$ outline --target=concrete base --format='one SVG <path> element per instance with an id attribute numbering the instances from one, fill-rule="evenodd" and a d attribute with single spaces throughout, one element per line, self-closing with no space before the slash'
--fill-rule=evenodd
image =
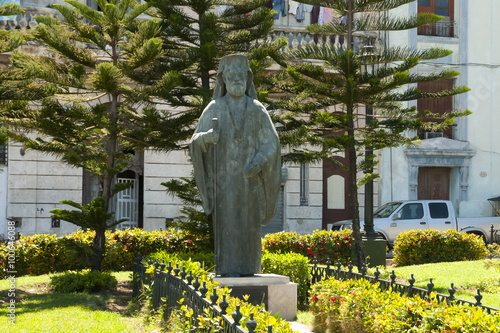
<path id="1" fill-rule="evenodd" d="M 219 282 L 220 286 L 226 286 L 233 290 L 230 295 L 240 298 L 245 294 L 251 295 L 249 301 L 254 304 L 265 304 L 266 308 L 272 315 L 279 313 L 281 318 L 288 320 L 295 320 L 297 313 L 297 284 L 289 281 L 289 277 L 272 274 L 257 274 L 250 277 L 213 277 L 214 282 Z"/>

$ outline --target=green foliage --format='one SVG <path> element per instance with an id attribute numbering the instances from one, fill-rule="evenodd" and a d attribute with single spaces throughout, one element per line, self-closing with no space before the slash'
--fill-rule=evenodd
<path id="1" fill-rule="evenodd" d="M 87 271 L 78 272 L 68 271 L 52 277 L 49 284 L 54 291 L 67 293 L 76 292 L 98 292 L 102 290 L 114 290 L 117 286 L 117 280 L 111 273 L 107 272 L 91 271 L 87 270 Z"/>
<path id="2" fill-rule="evenodd" d="M 263 249 L 271 253 L 286 253 L 293 252 L 307 257 L 311 260 L 316 258 L 319 263 L 325 264 L 328 259 L 334 264 L 339 260 L 344 264 L 347 264 L 351 256 L 352 234 L 351 230 L 336 231 L 316 230 L 313 234 L 301 235 L 295 232 L 282 232 L 266 235 L 263 240 Z"/>
<path id="3" fill-rule="evenodd" d="M 285 254 L 267 253 L 262 254 L 262 273 L 283 275 L 289 277 L 291 282 L 297 283 L 297 296 L 298 306 L 301 308 L 306 306 L 307 302 L 307 297 L 311 276 L 309 266 L 308 258 L 300 254 L 290 253 Z"/>
<path id="4" fill-rule="evenodd" d="M 240 323 L 243 328 L 249 319 L 252 312 L 258 324 L 254 332 L 268 332 L 268 325 L 273 325 L 273 332 L 280 333 L 293 333 L 289 323 L 277 314 L 273 315 L 266 311 L 264 305 L 253 305 L 237 298 L 230 296 L 230 290 L 226 287 L 222 288 L 209 277 L 209 272 L 199 269 L 200 283 L 205 282 L 208 290 L 207 295 L 212 294 L 216 290 L 220 300 L 225 296 L 229 306 L 226 310 L 227 313 L 233 313 L 238 305 L 243 316 Z M 163 323 L 163 328 L 168 332 L 219 332 L 221 318 L 213 316 L 208 310 L 195 314 L 194 310 L 184 303 L 184 297 L 179 302 L 177 308 L 173 310 L 167 322 Z M 179 267 L 196 267 L 192 265 L 201 265 L 190 261 L 185 262 L 178 261 Z M 151 291 L 154 286 L 151 281 L 151 285 L 143 285 L 143 288 Z M 148 272 L 152 273 L 151 268 Z M 148 302 L 153 301 L 149 298 Z M 171 259 L 177 260 L 172 257 Z"/>
<path id="5" fill-rule="evenodd" d="M 328 279 L 312 286 L 311 310 L 315 314 L 314 325 L 314 332 L 352 332 L 356 331 L 365 332 L 470 332 L 474 331 L 489 332 L 496 332 L 500 327 L 500 314 L 494 314 L 490 315 L 480 308 L 471 306 L 448 305 L 444 303 L 438 303 L 435 298 L 435 294 L 431 294 L 430 300 L 424 300 L 418 297 L 409 298 L 393 292 L 380 291 L 377 284 L 373 284 L 366 280 L 351 280 L 341 281 L 333 279 Z"/>
<path id="6" fill-rule="evenodd" d="M 182 229 L 194 234 L 202 234 L 209 235 L 210 242 L 213 243 L 213 226 L 211 216 L 207 216 L 204 211 L 199 209 L 202 204 L 200 195 L 195 183 L 194 177 L 190 178 L 181 177 L 180 179 L 175 179 L 162 183 L 161 185 L 167 187 L 167 193 L 173 197 L 177 197 L 181 199 L 183 206 L 180 210 L 182 216 L 177 220 L 167 222 L 167 227 L 172 227 Z"/>
<path id="7" fill-rule="evenodd" d="M 58 239 L 55 235 L 46 235 L 42 234 L 30 236 L 22 236 L 15 244 L 15 266 L 18 276 L 27 274 L 37 275 L 68 270 L 82 270 L 90 267 L 93 253 L 92 246 L 95 231 L 85 232 L 79 231 Z M 146 256 L 162 250 L 168 253 L 183 252 L 187 257 L 190 252 L 195 257 L 201 253 L 210 253 L 213 245 L 208 243 L 206 237 L 191 234 L 187 232 L 170 229 L 166 231 L 156 231 L 148 232 L 141 229 L 130 230 L 113 232 L 107 231 L 105 241 L 106 253 L 102 265 L 103 269 L 116 271 L 121 270 L 130 270 L 138 255 Z M 5 244 L 0 244 L 0 262 L 1 268 L 0 277 L 4 277 L 7 271 L 7 264 L 8 250 Z"/>
<path id="8" fill-rule="evenodd" d="M 85 205 L 81 205 L 69 200 L 63 200 L 61 202 L 77 209 L 78 210 L 70 210 L 56 209 L 49 211 L 52 213 L 52 217 L 72 223 L 83 229 L 87 229 L 88 228 L 93 230 L 102 229 L 106 230 L 127 220 L 125 219 L 116 221 L 112 220 L 114 213 L 106 213 L 104 209 L 105 205 L 104 199 L 101 197 L 97 197 L 92 200 L 91 204 Z"/>
<path id="9" fill-rule="evenodd" d="M 280 134 L 281 144 L 289 148 L 290 153 L 283 156 L 283 161 L 296 163 L 328 161 L 341 165 L 350 175 L 349 194 L 357 263 L 364 262 L 359 213 L 358 188 L 379 176 L 372 170 L 377 163 L 374 151 L 382 148 L 414 145 L 417 138 L 408 136 L 408 130 L 436 131 L 445 129 L 454 122 L 454 118 L 470 114 L 469 110 L 458 110 L 440 115 L 408 106 L 407 102 L 423 98 L 436 98 L 456 95 L 467 91 L 466 86 L 428 93 L 420 91 L 415 84 L 454 77 L 460 74 L 452 70 L 439 70 L 431 74 L 423 74 L 413 69 L 423 60 L 439 59 L 448 55 L 450 51 L 434 48 L 425 51 L 415 50 L 408 47 L 376 47 L 379 43 L 368 32 L 407 30 L 443 19 L 433 14 L 419 14 L 409 17 L 395 17 L 392 10 L 415 1 L 405 0 L 392 0 L 388 1 L 368 0 L 358 1 L 321 1 L 320 6 L 331 8 L 338 16 L 346 16 L 347 24 L 333 20 L 330 24 L 308 26 L 307 30 L 314 34 L 335 35 L 337 42 L 342 35 L 345 39 L 343 47 L 339 48 L 333 43 L 312 43 L 299 48 L 290 49 L 286 56 L 287 62 L 282 73 L 274 77 L 269 87 L 269 95 L 276 93 L 286 94 L 289 98 L 277 101 L 269 101 L 273 108 L 284 110 L 280 115 L 275 115 L 273 120 L 284 125 Z M 353 50 L 355 35 L 370 43 Z M 317 61 L 320 65 L 304 64 L 304 59 Z M 316 0 L 301 0 L 301 2 L 319 5 Z M 341 153 L 346 157 L 344 161 L 333 157 Z M 367 151 L 372 153 L 362 161 L 361 156 Z M 387 10 L 388 16 L 379 14 L 382 9 Z M 360 173 L 365 173 L 364 178 L 357 180 Z M 369 114 L 369 110 L 373 111 L 373 116 Z"/>
<path id="10" fill-rule="evenodd" d="M 423 230 L 413 230 L 399 234 L 395 241 L 394 252 L 394 262 L 399 266 L 411 265 L 428 263 L 483 259 L 487 254 L 487 249 L 481 237 L 477 235 L 458 232 L 453 230 L 441 231 L 429 229 Z"/>
<path id="11" fill-rule="evenodd" d="M 174 268 L 178 264 L 181 270 L 184 268 L 187 272 L 192 271 L 193 276 L 200 275 L 206 271 L 212 271 L 214 264 L 214 253 L 192 253 L 180 252 L 170 253 L 166 251 L 160 251 L 150 255 L 147 259 L 150 260 L 157 261 L 166 265 L 170 263 Z"/>

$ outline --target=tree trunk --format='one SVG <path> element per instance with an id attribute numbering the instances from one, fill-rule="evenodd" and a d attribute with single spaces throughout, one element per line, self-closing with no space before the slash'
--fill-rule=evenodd
<path id="1" fill-rule="evenodd" d="M 93 244 L 92 249 L 93 247 L 92 267 L 91 267 L 93 271 L 101 271 L 101 266 L 103 259 L 105 251 L 105 230 L 103 229 L 99 229 L 95 230 L 96 233 L 93 242 Z"/>

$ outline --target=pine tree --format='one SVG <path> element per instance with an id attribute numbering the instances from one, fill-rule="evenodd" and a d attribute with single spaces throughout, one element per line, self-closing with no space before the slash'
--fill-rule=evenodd
<path id="1" fill-rule="evenodd" d="M 282 48 L 287 44 L 285 39 L 268 40 L 268 36 L 272 30 L 274 10 L 265 7 L 267 0 L 175 0 L 171 1 L 158 1 L 155 6 L 156 12 L 150 14 L 161 19 L 163 43 L 163 56 L 156 64 L 148 76 L 142 77 L 145 83 L 156 82 L 163 72 L 174 71 L 181 73 L 183 85 L 176 88 L 176 96 L 162 96 L 174 107 L 183 110 L 184 114 L 191 114 L 196 121 L 212 97 L 212 91 L 220 57 L 235 53 L 245 53 L 249 58 L 254 77 L 256 88 L 271 80 L 262 73 L 274 62 L 282 63 Z M 208 230 L 212 236 L 211 219 L 195 208 L 199 199 L 187 194 L 197 194 L 194 182 L 186 179 L 163 183 L 170 195 L 180 197 L 185 205 L 182 211 L 189 219 L 194 218 L 191 224 L 174 223 L 178 227 L 204 232 Z M 268 92 L 258 89 L 259 99 L 266 100 Z"/>
<path id="2" fill-rule="evenodd" d="M 322 43 L 297 49 L 290 53 L 290 59 L 316 59 L 322 61 L 322 66 L 307 64 L 290 65 L 282 76 L 274 82 L 277 88 L 292 93 L 295 97 L 279 104 L 289 112 L 283 114 L 280 121 L 285 125 L 285 134 L 281 136 L 282 145 L 297 147 L 285 159 L 295 161 L 320 161 L 324 159 L 340 163 L 331 157 L 334 153 L 343 152 L 348 156 L 348 165 L 341 165 L 349 171 L 353 227 L 358 267 L 364 263 L 364 254 L 360 228 L 358 188 L 379 176 L 370 171 L 376 163 L 375 155 L 360 159 L 364 150 L 374 150 L 390 147 L 415 144 L 416 137 L 407 136 L 408 130 L 438 130 L 453 124 L 455 117 L 467 115 L 469 111 L 456 111 L 440 115 L 405 105 L 406 102 L 422 98 L 435 98 L 455 95 L 468 91 L 465 86 L 437 92 L 421 92 L 416 87 L 416 83 L 452 78 L 460 74 L 453 70 L 443 70 L 427 75 L 418 74 L 413 70 L 420 61 L 440 58 L 449 55 L 450 51 L 439 48 L 418 50 L 402 47 L 392 47 L 382 50 L 376 49 L 366 52 L 352 50 L 353 36 L 369 31 L 407 30 L 438 21 L 443 18 L 432 14 L 419 14 L 410 18 L 384 17 L 381 13 L 415 1 L 413 0 L 333 0 L 327 1 L 299 0 L 299 2 L 332 8 L 335 16 L 348 18 L 346 24 L 335 21 L 321 26 L 316 24 L 306 28 L 314 34 L 345 36 L 347 49 L 337 49 L 330 43 Z M 370 120 L 364 110 L 365 106 L 373 108 L 377 113 Z M 307 150 L 297 148 L 304 143 L 312 144 L 316 149 Z M 362 177 L 358 177 L 358 172 L 368 172 Z"/>
<path id="3" fill-rule="evenodd" d="M 16 51 L 12 53 L 11 62 L 16 72 L 29 73 L 30 83 L 42 85 L 52 91 L 52 96 L 40 99 L 27 105 L 21 110 L 1 108 L 1 121 L 6 125 L 10 137 L 25 144 L 26 148 L 40 151 L 59 157 L 67 164 L 82 168 L 98 176 L 101 183 L 102 192 L 90 205 L 83 205 L 73 202 L 64 202 L 78 209 L 77 213 L 63 210 L 53 210 L 54 216 L 62 218 L 83 228 L 96 230 L 93 246 L 95 256 L 92 261 L 92 269 L 100 270 L 105 248 L 105 230 L 123 221 L 114 221 L 111 209 L 113 196 L 126 187 L 121 183 L 114 184 L 114 178 L 142 149 L 160 144 L 163 150 L 178 148 L 177 142 L 189 138 L 190 128 L 183 127 L 185 119 L 157 109 L 152 102 L 159 95 L 175 94 L 175 87 L 182 84 L 180 74 L 174 71 L 164 72 L 152 85 L 145 85 L 137 79 L 149 72 L 157 59 L 164 54 L 162 40 L 159 36 L 162 23 L 157 19 L 145 20 L 139 17 L 151 7 L 152 3 L 139 4 L 131 0 L 96 0 L 100 12 L 75 0 L 66 0 L 70 6 L 57 4 L 53 6 L 65 20 L 47 16 L 34 17 L 40 23 L 33 32 L 33 38 L 52 53 L 48 56 L 38 56 Z"/>
<path id="4" fill-rule="evenodd" d="M 26 104 L 28 99 L 36 99 L 53 93 L 50 89 L 45 89 L 43 86 L 31 83 L 27 80 L 30 73 L 22 73 L 11 68 L 0 69 L 0 108 L 15 109 L 22 109 Z M 26 34 L 17 30 L 0 30 L 0 53 L 4 53 L 11 52 L 22 44 L 26 39 Z M 19 4 L 8 3 L 0 7 L 0 16 L 11 16 L 20 14 L 24 12 Z M 8 137 L 3 128 L 0 134 L 0 146 L 7 143 Z M 24 87 L 25 95 L 20 92 L 20 87 Z"/>

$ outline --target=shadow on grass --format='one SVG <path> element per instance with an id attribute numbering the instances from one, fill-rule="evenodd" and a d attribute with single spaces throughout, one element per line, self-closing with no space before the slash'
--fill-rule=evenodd
<path id="1" fill-rule="evenodd" d="M 16 290 L 16 315 L 20 315 L 26 313 L 32 313 L 69 307 L 79 307 L 91 311 L 105 311 L 116 312 L 123 316 L 132 316 L 127 310 L 127 304 L 132 298 L 132 293 L 127 282 L 119 282 L 118 289 L 113 291 L 105 291 L 97 293 L 55 293 L 49 292 L 41 293 L 28 291 L 22 288 Z M 7 315 L 7 306 L 10 299 L 5 291 L 0 294 L 0 300 L 4 301 L 5 306 L 0 307 L 0 316 Z"/>

